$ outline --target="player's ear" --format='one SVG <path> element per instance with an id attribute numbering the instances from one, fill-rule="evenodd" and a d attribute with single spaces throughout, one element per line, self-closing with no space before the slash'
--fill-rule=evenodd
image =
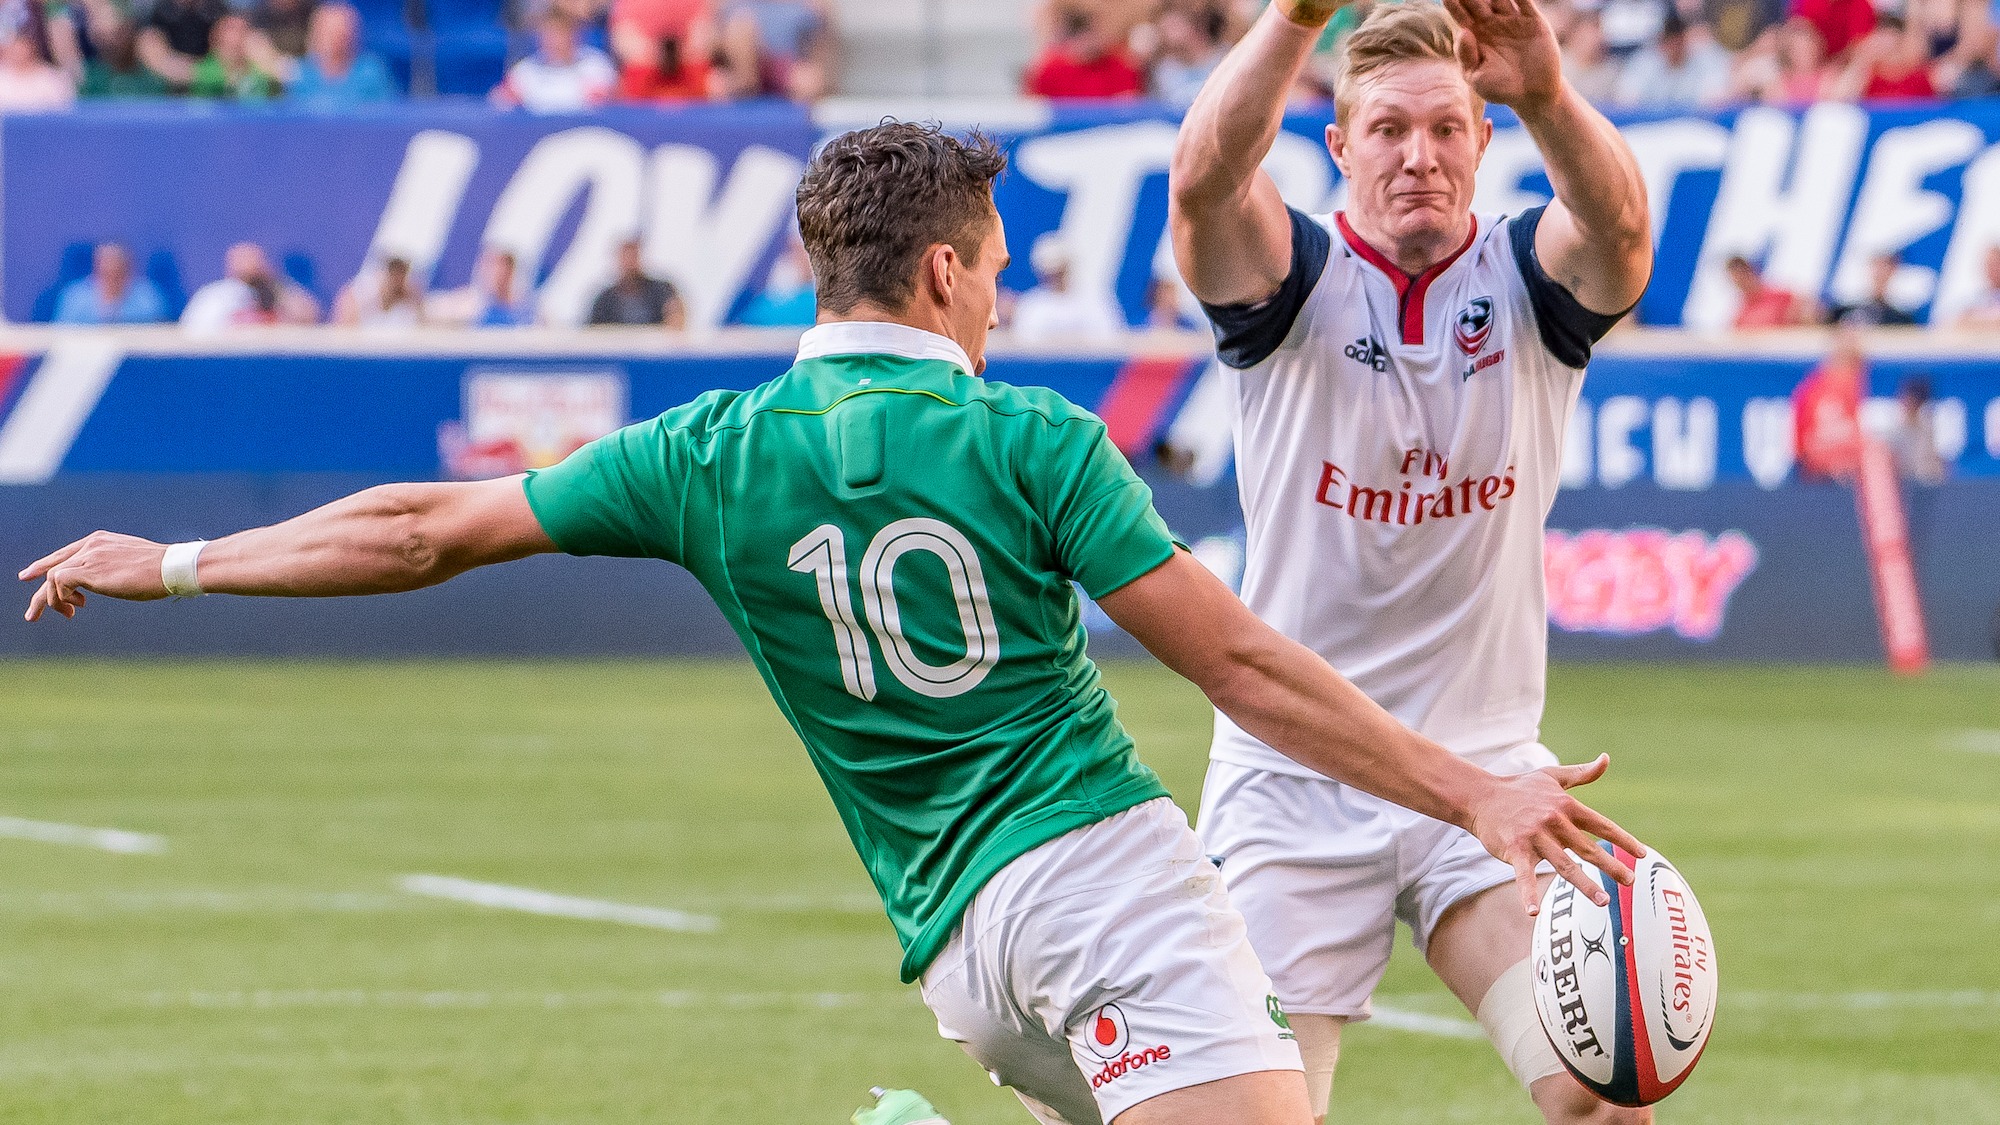
<path id="1" fill-rule="evenodd" d="M 1328 151 L 1340 173 L 1346 178 L 1351 178 L 1346 159 L 1345 148 L 1346 137 L 1338 123 L 1327 125 L 1325 134 Z"/>
<path id="2" fill-rule="evenodd" d="M 940 304 L 948 304 L 956 284 L 956 269 L 958 264 L 956 251 L 947 243 L 940 243 L 930 247 L 926 253 L 926 281 L 935 300 Z"/>
<path id="3" fill-rule="evenodd" d="M 1480 119 L 1480 138 L 1479 151 L 1481 158 L 1491 141 L 1494 131 L 1493 123 L 1490 117 L 1482 115 Z"/>

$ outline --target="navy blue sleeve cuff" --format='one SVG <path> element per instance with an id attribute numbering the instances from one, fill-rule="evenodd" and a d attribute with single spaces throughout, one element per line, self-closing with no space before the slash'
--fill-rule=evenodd
<path id="1" fill-rule="evenodd" d="M 1232 368 L 1245 369 L 1271 356 L 1289 335 L 1300 312 L 1325 269 L 1331 250 L 1331 236 L 1325 228 L 1298 210 L 1287 207 L 1293 232 L 1290 268 L 1277 293 L 1264 301 L 1243 305 L 1202 305 L 1211 323 L 1220 360 Z"/>
<path id="2" fill-rule="evenodd" d="M 1569 291 L 1547 274 L 1539 261 L 1535 248 L 1536 231 L 1546 207 L 1530 208 L 1512 220 L 1509 233 L 1516 262 L 1529 294 L 1543 344 L 1558 361 L 1572 368 L 1582 368 L 1590 361 L 1592 347 L 1631 309 L 1612 315 L 1598 313 L 1583 306 Z"/>

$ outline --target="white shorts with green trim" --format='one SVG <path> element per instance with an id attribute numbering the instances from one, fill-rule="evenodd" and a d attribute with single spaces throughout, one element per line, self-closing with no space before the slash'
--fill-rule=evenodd
<path id="1" fill-rule="evenodd" d="M 1052 840 L 1009 864 L 977 895 L 952 939 L 921 979 L 922 991 L 943 1036 L 957 1042 L 1000 1083 L 1010 1087 L 1043 1125 L 1101 1125 L 1146 1099 L 1194 1085 L 1259 1071 L 1301 1069 L 1300 1056 L 1238 913 L 1181 810 L 1162 797 Z"/>
<path id="2" fill-rule="evenodd" d="M 1370 1014 L 1370 997 L 1389 963 L 1398 918 L 1409 925 L 1418 951 L 1425 950 L 1435 926 L 1452 906 L 1476 893 L 1513 881 L 1512 867 L 1491 856 L 1472 834 L 1325 778 L 1295 776 L 1224 762 L 1212 762 L 1205 781 L 1199 823 L 1202 842 L 1217 861 L 1233 900 L 1249 921 L 1252 942 L 1287 1011 L 1362 1019 Z M 1494 773 L 1515 774 L 1557 763 L 1548 748 L 1532 742 L 1478 761 Z"/>

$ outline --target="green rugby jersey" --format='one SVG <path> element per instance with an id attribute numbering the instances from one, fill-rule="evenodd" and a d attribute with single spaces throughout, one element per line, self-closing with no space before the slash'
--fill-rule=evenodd
<path id="1" fill-rule="evenodd" d="M 981 381 L 953 341 L 903 325 L 845 322 L 815 327 L 802 339 L 799 360 L 785 375 L 746 392 L 719 391 L 603 438 L 526 480 L 527 499 L 550 538 L 567 554 L 663 558 L 689 569 L 717 601 L 809 752 L 904 944 L 903 981 L 915 980 L 943 948 L 972 896 L 1007 863 L 1044 842 L 1167 792 L 1140 760 L 1089 658 L 1072 580 L 1098 598 L 1165 563 L 1175 546 L 1144 485 L 1108 439 L 1103 422 L 1050 391 Z"/>

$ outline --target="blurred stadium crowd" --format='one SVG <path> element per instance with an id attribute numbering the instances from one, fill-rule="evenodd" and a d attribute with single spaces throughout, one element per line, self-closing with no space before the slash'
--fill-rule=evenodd
<path id="1" fill-rule="evenodd" d="M 53 110 L 87 99 L 176 97 L 241 101 L 281 100 L 334 109 L 415 96 L 478 96 L 535 111 L 575 110 L 613 102 L 652 103 L 783 98 L 809 102 L 841 91 L 837 0 L 127 0 L 5 0 L 0 3 L 0 111 Z M 1711 108 L 1732 104 L 1979 97 L 2000 91 L 2000 3 L 1987 0 L 1627 0 L 1548 0 L 1572 80 L 1591 100 L 1610 107 Z M 1266 0 L 1017 0 L 1039 46 L 1021 68 L 1021 93 L 1067 99 L 1151 97 L 1184 106 Z M 1327 98 L 1342 38 L 1378 0 L 1360 0 L 1334 20 L 1296 94 L 1301 101 Z"/>

